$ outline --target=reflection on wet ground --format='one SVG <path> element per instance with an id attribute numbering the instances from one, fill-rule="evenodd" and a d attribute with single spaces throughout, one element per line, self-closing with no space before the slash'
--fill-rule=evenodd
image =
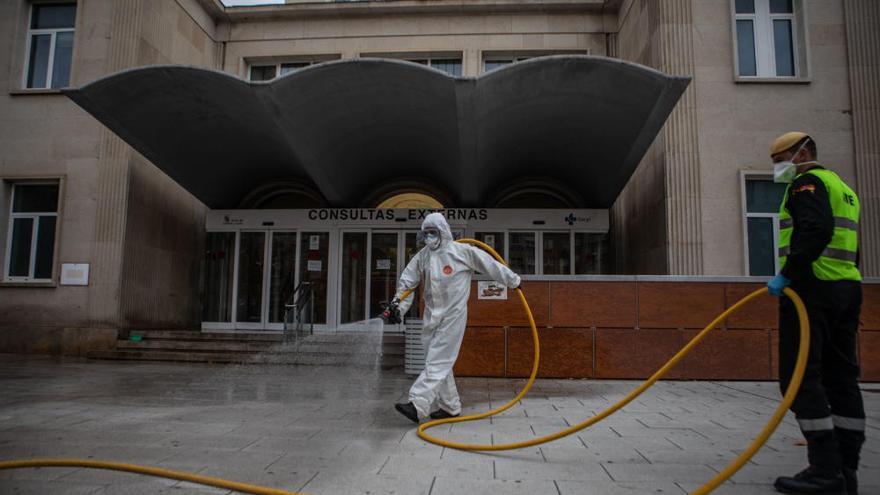
<path id="1" fill-rule="evenodd" d="M 687 493 L 717 472 L 759 431 L 778 402 L 778 386 L 769 382 L 662 382 L 621 412 L 585 432 L 540 447 L 490 454 L 458 452 L 424 443 L 414 435 L 413 425 L 396 413 L 391 405 L 404 397 L 412 379 L 401 372 L 361 366 L 221 365 L 95 361 L 0 354 L 0 459 L 39 457 L 83 457 L 161 466 L 320 495 L 336 494 L 567 493 Z M 489 421 L 437 428 L 437 436 L 469 442 L 507 442 L 549 433 L 593 415 L 631 390 L 637 382 L 600 380 L 539 380 L 533 392 L 518 406 Z M 222 490 L 128 474 L 92 470 L 50 468 L 0 472 L 0 493 L 150 494 L 155 493 L 227 493 Z M 776 475 L 796 473 L 806 461 L 797 426 L 789 416 L 762 452 L 719 493 L 773 493 L 771 484 Z M 458 383 L 467 412 L 481 411 L 507 401 L 524 383 L 518 379 L 459 378 Z M 862 469 L 863 493 L 880 493 L 880 394 L 865 394 L 869 428 Z"/>

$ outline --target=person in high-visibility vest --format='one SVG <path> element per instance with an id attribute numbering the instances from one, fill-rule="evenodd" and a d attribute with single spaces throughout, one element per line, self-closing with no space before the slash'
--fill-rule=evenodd
<path id="1" fill-rule="evenodd" d="M 799 345 L 798 318 L 793 304 L 781 291 L 789 285 L 800 295 L 806 305 L 810 326 L 810 345 L 807 366 L 801 387 L 791 407 L 807 442 L 809 467 L 792 477 L 778 477 L 775 483 L 776 490 L 786 493 L 856 494 L 859 454 L 865 439 L 865 412 L 858 381 L 859 373 L 856 343 L 862 297 L 858 255 L 859 200 L 855 192 L 834 172 L 817 163 L 817 148 L 815 140 L 803 132 L 789 132 L 777 138 L 769 150 L 774 164 L 774 180 L 788 184 L 780 209 L 779 220 L 779 256 L 781 271 L 767 283 L 770 293 L 781 298 L 779 308 L 779 374 L 782 391 L 786 389 L 791 379 Z"/>

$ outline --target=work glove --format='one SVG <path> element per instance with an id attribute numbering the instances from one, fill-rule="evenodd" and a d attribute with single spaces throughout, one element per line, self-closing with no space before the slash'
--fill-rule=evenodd
<path id="1" fill-rule="evenodd" d="M 781 274 L 777 274 L 768 282 L 767 286 L 770 294 L 777 297 L 781 297 L 783 294 L 783 289 L 791 284 L 791 280 L 787 278 Z"/>
<path id="2" fill-rule="evenodd" d="M 393 324 L 398 324 L 402 322 L 402 320 L 399 308 L 400 301 L 395 298 L 392 302 L 385 307 L 382 314 L 381 313 L 381 317 L 386 323 Z"/>

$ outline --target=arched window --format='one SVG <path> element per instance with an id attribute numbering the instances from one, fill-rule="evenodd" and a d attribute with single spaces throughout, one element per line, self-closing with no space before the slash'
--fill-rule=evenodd
<path id="1" fill-rule="evenodd" d="M 296 180 L 288 180 L 268 183 L 256 188 L 245 197 L 240 203 L 239 208 L 244 209 L 303 209 L 327 207 L 327 202 L 318 190 L 310 184 Z"/>
<path id="2" fill-rule="evenodd" d="M 381 202 L 377 207 L 381 209 L 391 209 L 398 208 L 402 209 L 417 208 L 442 209 L 443 205 L 436 199 L 426 194 L 409 192 L 394 195 Z"/>
<path id="3" fill-rule="evenodd" d="M 518 179 L 499 189 L 490 203 L 491 207 L 520 209 L 537 208 L 557 209 L 582 208 L 584 203 L 580 195 L 562 182 L 551 178 L 535 177 Z"/>

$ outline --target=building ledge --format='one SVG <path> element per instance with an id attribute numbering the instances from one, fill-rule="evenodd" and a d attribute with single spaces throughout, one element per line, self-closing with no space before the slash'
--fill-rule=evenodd
<path id="1" fill-rule="evenodd" d="M 21 89 L 13 89 L 9 91 L 9 94 L 13 96 L 34 95 L 63 95 L 62 88 L 40 88 L 38 89 L 25 88 Z"/>
<path id="2" fill-rule="evenodd" d="M 0 281 L 0 288 L 55 288 L 58 286 L 56 282 L 16 282 Z"/>
<path id="3" fill-rule="evenodd" d="M 260 19 L 275 19 L 303 17 L 406 14 L 416 13 L 423 14 L 477 13 L 483 12 L 500 13 L 529 12 L 606 12 L 619 9 L 620 0 L 430 0 L 371 0 L 349 1 L 327 0 L 289 0 L 284 4 L 249 6 L 235 6 L 209 9 L 216 14 L 222 8 L 222 17 L 229 21 L 236 21 Z"/>

